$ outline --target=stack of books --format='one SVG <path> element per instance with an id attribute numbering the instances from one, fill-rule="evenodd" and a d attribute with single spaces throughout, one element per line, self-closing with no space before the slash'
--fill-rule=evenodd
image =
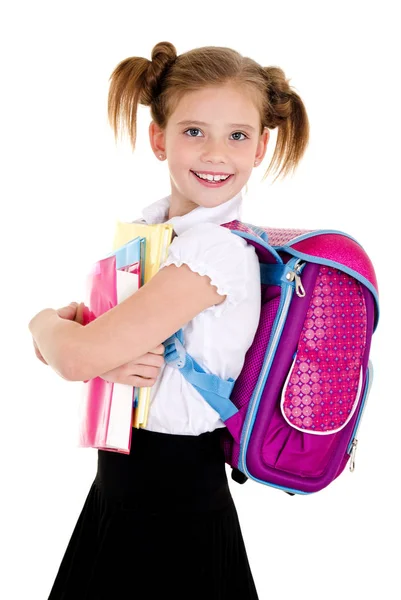
<path id="1" fill-rule="evenodd" d="M 83 314 L 83 325 L 87 324 L 134 293 L 154 276 L 167 256 L 168 248 L 172 240 L 173 226 L 169 224 L 126 223 L 117 221 L 112 253 L 94 264 L 87 278 L 85 308 Z M 140 428 L 146 426 L 150 402 L 151 387 L 136 388 L 128 385 L 109 382 L 99 377 L 84 382 L 79 412 L 79 435 L 78 446 L 87 447 L 130 454 L 132 427 Z"/>

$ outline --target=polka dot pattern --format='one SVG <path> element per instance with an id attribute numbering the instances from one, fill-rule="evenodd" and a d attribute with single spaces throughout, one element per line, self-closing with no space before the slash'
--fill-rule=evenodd
<path id="1" fill-rule="evenodd" d="M 361 365 L 366 344 L 367 316 L 365 303 L 360 283 L 342 271 L 321 265 L 300 338 L 295 359 L 282 399 L 282 411 L 287 421 L 298 429 L 312 433 L 335 433 L 345 424 L 352 414 L 357 397 Z"/>

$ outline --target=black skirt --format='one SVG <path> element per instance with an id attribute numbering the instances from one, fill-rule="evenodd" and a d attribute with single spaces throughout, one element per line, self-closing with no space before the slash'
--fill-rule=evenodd
<path id="1" fill-rule="evenodd" d="M 98 450 L 97 472 L 61 563 L 48 600 L 160 599 L 169 596 L 177 600 L 254 600 L 258 597 L 250 568 L 237 514 L 228 484 L 221 441 L 221 429 L 195 436 L 166 434 L 133 428 L 130 455 Z"/>

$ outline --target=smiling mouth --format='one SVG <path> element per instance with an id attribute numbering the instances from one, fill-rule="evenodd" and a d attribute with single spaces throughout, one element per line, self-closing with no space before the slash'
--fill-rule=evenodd
<path id="1" fill-rule="evenodd" d="M 197 173 L 191 170 L 191 174 L 192 172 L 198 180 L 206 184 L 210 184 L 212 186 L 222 185 L 223 184 L 230 180 L 233 175 L 234 174 L 229 174 L 225 179 L 221 179 L 217 180 L 200 177 L 197 174 Z"/>

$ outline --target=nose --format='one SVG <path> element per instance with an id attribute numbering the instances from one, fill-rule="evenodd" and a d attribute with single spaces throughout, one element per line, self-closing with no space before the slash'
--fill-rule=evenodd
<path id="1" fill-rule="evenodd" d="M 203 145 L 201 158 L 203 162 L 219 163 L 223 163 L 227 162 L 226 150 L 222 142 L 218 140 L 214 139 L 210 139 Z"/>

